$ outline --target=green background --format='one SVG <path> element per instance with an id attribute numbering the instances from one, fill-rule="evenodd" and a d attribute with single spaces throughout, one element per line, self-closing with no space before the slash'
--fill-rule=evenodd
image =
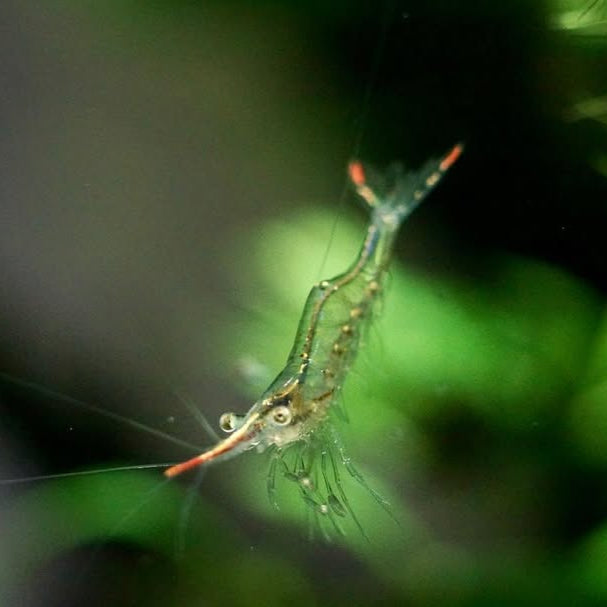
<path id="1" fill-rule="evenodd" d="M 411 168 L 465 140 L 467 152 L 402 230 L 382 308 L 343 391 L 350 422 L 340 428 L 349 452 L 371 486 L 391 501 L 398 525 L 350 478 L 343 481 L 370 543 L 346 522 L 346 535 L 330 544 L 308 541 L 305 506 L 286 478 L 279 485 L 280 512 L 273 510 L 266 497 L 267 457 L 252 452 L 209 470 L 199 484 L 191 477 L 165 483 L 159 470 L 138 470 L 0 486 L 0 597 L 5 605 L 458 605 L 603 605 L 607 599 L 607 337 L 604 311 L 607 208 L 607 5 L 603 2 L 216 2 L 9 2 L 0 7 L 2 72 L 0 316 L 2 478 L 184 460 L 194 451 L 94 413 L 47 388 L 153 427 L 202 448 L 211 440 L 175 394 L 186 394 L 213 423 L 223 411 L 245 411 L 285 361 L 307 292 L 314 282 L 344 269 L 354 258 L 364 233 L 365 215 L 344 190 L 346 162 L 356 155 L 380 167 L 399 159 Z"/>

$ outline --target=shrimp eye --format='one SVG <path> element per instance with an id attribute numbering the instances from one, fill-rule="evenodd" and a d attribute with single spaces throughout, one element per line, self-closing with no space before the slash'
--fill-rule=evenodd
<path id="1" fill-rule="evenodd" d="M 274 408 L 272 414 L 273 420 L 275 424 L 282 426 L 286 425 L 290 423 L 292 419 L 292 413 L 288 406 L 281 405 Z"/>
<path id="2" fill-rule="evenodd" d="M 241 416 L 231 412 L 222 414 L 219 420 L 219 426 L 223 432 L 230 433 L 237 429 L 242 423 L 243 416 Z"/>

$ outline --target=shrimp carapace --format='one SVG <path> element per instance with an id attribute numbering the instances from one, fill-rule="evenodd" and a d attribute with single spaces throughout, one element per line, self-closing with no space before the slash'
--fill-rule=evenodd
<path id="1" fill-rule="evenodd" d="M 305 441 L 324 424 L 356 354 L 364 328 L 369 324 L 374 303 L 381 291 L 398 230 L 403 221 L 436 185 L 461 154 L 464 146 L 457 144 L 443 158 L 430 160 L 417 171 L 406 173 L 397 167 L 390 179 L 378 179 L 379 185 L 371 184 L 365 168 L 358 160 L 349 164 L 349 180 L 370 211 L 370 222 L 359 254 L 348 270 L 332 279 L 322 281 L 312 288 L 305 304 L 293 346 L 284 369 L 245 415 L 227 413 L 221 416 L 220 426 L 229 436 L 198 456 L 167 469 L 164 475 L 172 477 L 203 464 L 228 458 L 254 447 L 261 451 L 270 446 L 281 449 L 299 441 Z"/>

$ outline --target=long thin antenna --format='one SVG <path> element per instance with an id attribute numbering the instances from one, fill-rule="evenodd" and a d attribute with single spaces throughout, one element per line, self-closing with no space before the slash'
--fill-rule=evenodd
<path id="1" fill-rule="evenodd" d="M 588 5 L 579 15 L 577 21 L 581 21 L 588 13 L 594 9 L 594 7 L 602 0 L 592 0 Z"/>
<path id="2" fill-rule="evenodd" d="M 173 465 L 173 463 L 157 463 L 151 464 L 132 465 L 77 471 L 61 473 L 40 475 L 26 477 L 22 477 L 15 479 L 0 479 L 0 486 L 13 485 L 39 481 L 62 479 L 73 477 L 77 477 L 108 473 L 109 472 L 121 472 L 135 470 L 150 469 L 167 468 Z"/>
<path id="3" fill-rule="evenodd" d="M 393 11 L 393 0 L 385 0 L 378 41 L 374 50 L 368 77 L 367 77 L 361 105 L 357 120 L 355 121 L 358 125 L 351 149 L 350 158 L 358 158 L 370 109 L 371 100 L 375 89 L 382 60 L 384 53 Z M 321 280 L 338 224 L 343 211 L 349 187 L 349 179 L 346 175 L 344 179 L 328 241 L 319 269 L 318 280 Z"/>
<path id="4" fill-rule="evenodd" d="M 175 390 L 172 392 L 188 410 L 199 423 L 212 440 L 218 443 L 221 439 L 212 426 L 206 417 L 189 397 Z"/>
<path id="5" fill-rule="evenodd" d="M 199 446 L 188 442 L 127 417 L 104 409 L 100 407 L 60 393 L 38 384 L 14 377 L 3 372 L 0 372 L 0 379 L 8 383 L 35 391 L 44 396 L 79 407 L 86 410 L 91 411 L 99 415 L 128 425 L 139 430 L 195 452 L 199 452 L 203 449 Z"/>

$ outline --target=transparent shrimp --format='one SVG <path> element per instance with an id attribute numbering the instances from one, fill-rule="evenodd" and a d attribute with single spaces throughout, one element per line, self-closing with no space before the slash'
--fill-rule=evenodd
<path id="1" fill-rule="evenodd" d="M 381 291 L 398 231 L 404 220 L 436 185 L 461 154 L 464 146 L 457 144 L 442 159 L 429 161 L 416 172 L 404 173 L 400 167 L 395 168 L 391 177 L 372 176 L 358 161 L 349 165 L 349 179 L 370 213 L 370 222 L 359 254 L 347 271 L 331 279 L 322 281 L 313 287 L 307 298 L 293 345 L 285 367 L 246 414 L 224 413 L 220 419 L 220 428 L 230 435 L 198 455 L 179 464 L 157 464 L 68 473 L 6 481 L 1 484 L 101 473 L 116 470 L 165 467 L 164 476 L 171 478 L 198 467 L 223 460 L 254 448 L 260 452 L 270 447 L 272 454 L 267 481 L 267 491 L 271 502 L 276 508 L 276 477 L 280 476 L 297 485 L 311 522 L 311 533 L 318 527 L 326 540 L 331 536 L 318 520 L 327 520 L 332 530 L 342 535 L 340 520 L 348 516 L 366 539 L 366 534 L 350 504 L 343 485 L 338 463 L 390 514 L 388 503 L 366 483 L 365 479 L 352 463 L 331 420 L 343 418 L 339 394 L 358 351 L 361 338 L 371 321 L 375 304 Z M 191 444 L 134 421 L 21 380 L 0 374 L 6 382 L 41 391 L 51 397 L 73 403 L 190 449 L 196 449 Z M 197 417 L 210 436 L 215 435 L 202 415 L 185 397 L 179 396 L 184 405 Z"/>
<path id="2" fill-rule="evenodd" d="M 407 217 L 436 185 L 461 154 L 464 146 L 457 144 L 441 159 L 432 159 L 416 172 L 406 173 L 397 167 L 391 176 L 376 177 L 377 185 L 372 182 L 361 162 L 352 162 L 349 167 L 349 180 L 371 214 L 366 236 L 356 260 L 344 273 L 315 285 L 308 295 L 293 345 L 284 368 L 246 414 L 224 413 L 220 419 L 220 428 L 230 436 L 193 458 L 168 468 L 164 473 L 169 479 L 199 466 L 221 461 L 253 448 L 261 452 L 270 446 L 274 450 L 268 477 L 268 491 L 271 501 L 275 504 L 275 482 L 278 471 L 298 485 L 304 501 L 311 508 L 313 520 L 323 515 L 329 519 L 336 530 L 340 529 L 337 519 L 349 515 L 363 534 L 363 530 L 347 500 L 335 460 L 334 449 L 346 470 L 385 507 L 384 499 L 370 489 L 360 474 L 353 467 L 329 422 L 332 413 L 338 410 L 338 396 L 358 351 L 361 337 L 371 320 L 374 305 L 382 289 L 398 230 Z M 320 458 L 320 474 L 316 464 Z"/>

